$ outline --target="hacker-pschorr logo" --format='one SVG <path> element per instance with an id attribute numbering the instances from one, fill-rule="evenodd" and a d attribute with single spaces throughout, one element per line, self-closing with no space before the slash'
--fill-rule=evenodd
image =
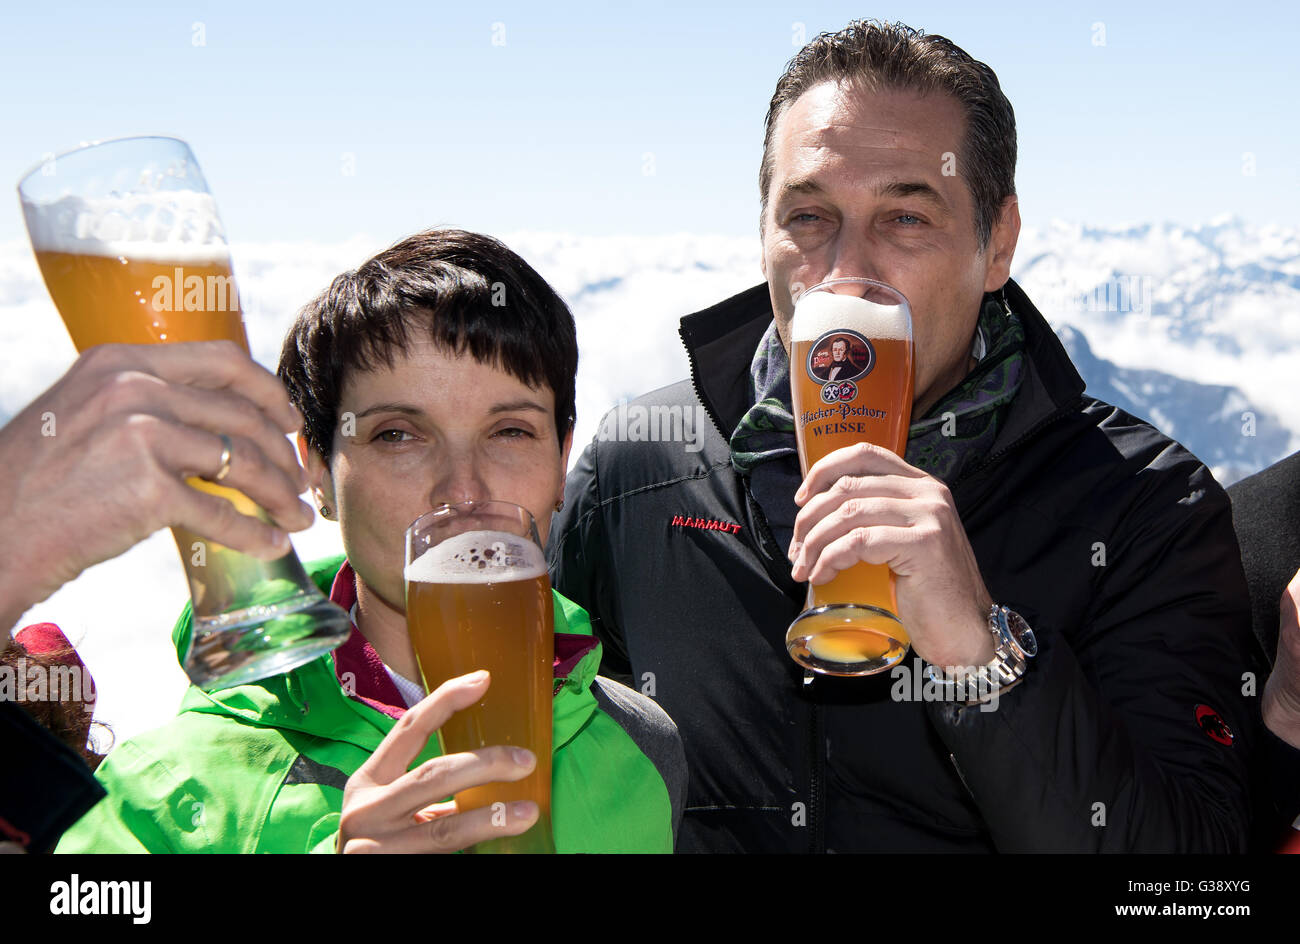
<path id="1" fill-rule="evenodd" d="M 77 873 L 73 873 L 68 881 L 53 882 L 51 888 L 50 912 L 54 915 L 131 915 L 134 924 L 148 924 L 151 917 L 151 882 L 147 880 L 135 881 L 82 881 Z"/>

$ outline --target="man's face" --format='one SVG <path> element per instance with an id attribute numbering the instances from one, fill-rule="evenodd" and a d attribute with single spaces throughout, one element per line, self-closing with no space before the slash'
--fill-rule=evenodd
<path id="1" fill-rule="evenodd" d="M 773 141 L 773 172 L 763 230 L 763 264 L 778 330 L 788 350 L 794 299 L 800 291 L 829 278 L 855 276 L 871 278 L 898 288 L 910 302 L 916 351 L 914 414 L 919 416 L 968 373 L 972 365 L 969 354 L 983 292 L 998 290 L 1007 280 L 1020 224 L 1014 197 L 1009 199 L 985 250 L 979 250 L 972 201 L 958 157 L 966 126 L 960 106 L 952 97 L 900 91 L 865 92 L 853 86 L 824 83 L 802 94 L 779 119 Z"/>
<path id="2" fill-rule="evenodd" d="M 844 361 L 847 350 L 847 343 L 841 340 L 837 340 L 832 343 L 832 356 L 834 361 L 838 363 Z"/>

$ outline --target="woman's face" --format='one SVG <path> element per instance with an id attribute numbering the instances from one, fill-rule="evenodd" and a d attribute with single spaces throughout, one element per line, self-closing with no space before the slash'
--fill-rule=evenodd
<path id="1" fill-rule="evenodd" d="M 404 611 L 404 534 L 410 523 L 440 503 L 492 499 L 515 503 L 531 511 L 544 544 L 553 508 L 562 497 L 572 433 L 561 444 L 557 438 L 554 396 L 550 388 L 533 389 L 504 371 L 465 356 L 452 356 L 422 338 L 393 356 L 393 367 L 351 372 L 345 381 L 339 406 L 340 425 L 334 437 L 334 457 L 329 467 L 299 439 L 315 491 L 319 491 L 339 522 L 346 554 L 358 577 L 390 606 Z"/>

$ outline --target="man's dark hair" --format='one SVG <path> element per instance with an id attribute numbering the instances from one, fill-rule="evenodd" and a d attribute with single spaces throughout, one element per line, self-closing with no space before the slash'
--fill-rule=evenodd
<path id="1" fill-rule="evenodd" d="M 866 91 L 899 90 L 950 95 L 961 105 L 966 121 L 965 135 L 956 159 L 975 205 L 975 226 L 981 250 L 986 247 L 1004 199 L 1015 194 L 1014 176 L 1017 151 L 1014 113 L 992 69 L 940 35 L 929 35 L 900 23 L 885 23 L 873 20 L 855 20 L 837 33 L 822 33 L 804 46 L 790 62 L 778 82 L 766 116 L 763 158 L 760 170 L 760 189 L 764 219 L 773 171 L 773 140 L 778 119 L 806 91 L 825 82 L 850 82 Z"/>
<path id="2" fill-rule="evenodd" d="M 547 386 L 554 394 L 557 431 L 561 443 L 575 422 L 575 379 L 578 357 L 575 322 L 566 304 L 537 272 L 501 242 L 487 236 L 454 229 L 434 229 L 411 236 L 333 280 L 329 287 L 300 311 L 283 344 L 277 373 L 303 417 L 307 442 L 327 463 L 331 460 L 341 392 L 349 371 L 394 365 L 393 351 L 404 349 L 414 336 L 430 338 L 439 349 L 497 367 L 533 388 Z"/>

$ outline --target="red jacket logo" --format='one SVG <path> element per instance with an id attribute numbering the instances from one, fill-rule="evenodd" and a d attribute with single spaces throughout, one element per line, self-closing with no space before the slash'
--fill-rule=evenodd
<path id="1" fill-rule="evenodd" d="M 1202 704 L 1196 706 L 1195 715 L 1197 723 L 1206 735 L 1218 742 L 1230 746 L 1233 742 L 1233 733 L 1222 717 L 1213 709 L 1206 705 Z"/>
<path id="2" fill-rule="evenodd" d="M 736 534 L 742 527 L 738 524 L 733 524 L 712 519 L 696 518 L 686 516 L 674 515 L 671 522 L 671 526 L 689 527 L 707 530 L 716 530 Z"/>

